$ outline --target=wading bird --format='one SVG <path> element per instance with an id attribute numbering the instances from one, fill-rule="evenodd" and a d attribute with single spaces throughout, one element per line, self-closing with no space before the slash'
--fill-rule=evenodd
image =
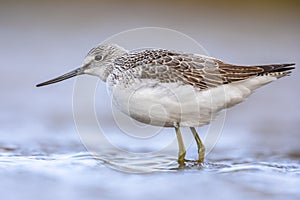
<path id="1" fill-rule="evenodd" d="M 90 50 L 84 60 L 82 66 L 68 73 L 48 81 L 38 84 L 37 87 L 48 85 L 82 74 L 87 74 L 99 77 L 103 81 L 107 83 L 109 88 L 112 93 L 113 101 L 120 110 L 129 116 L 140 122 L 157 126 L 170 127 L 174 127 L 177 136 L 179 149 L 178 158 L 178 164 L 184 165 L 186 150 L 181 136 L 180 127 L 189 127 L 196 141 L 198 148 L 198 161 L 203 163 L 205 154 L 205 148 L 194 127 L 199 127 L 210 123 L 219 111 L 233 106 L 244 101 L 254 90 L 279 78 L 289 75 L 295 64 L 278 64 L 247 66 L 235 65 L 229 64 L 214 58 L 201 55 L 176 52 L 171 50 L 157 49 L 144 50 L 136 52 L 130 52 L 119 46 L 114 44 L 102 44 Z M 150 111 L 153 105 L 160 105 L 162 109 L 157 109 L 150 113 Z M 128 104 L 130 102 L 130 110 Z"/>

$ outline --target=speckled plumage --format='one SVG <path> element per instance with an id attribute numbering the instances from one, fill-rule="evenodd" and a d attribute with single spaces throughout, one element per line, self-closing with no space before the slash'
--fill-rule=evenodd
<path id="1" fill-rule="evenodd" d="M 221 85 L 230 83 L 247 79 L 254 76 L 258 76 L 267 75 L 279 77 L 284 76 L 289 74 L 292 68 L 288 68 L 294 64 L 267 65 L 255 66 L 242 66 L 232 65 L 210 57 L 193 54 L 180 53 L 174 51 L 157 49 L 159 50 L 146 50 L 136 53 L 128 54 L 114 60 L 114 69 L 112 72 L 110 81 L 116 82 L 117 81 L 121 81 L 125 84 L 130 84 L 134 78 L 143 79 L 156 79 L 163 83 L 177 82 L 181 82 L 185 84 L 189 84 L 201 90 L 219 86 Z"/>

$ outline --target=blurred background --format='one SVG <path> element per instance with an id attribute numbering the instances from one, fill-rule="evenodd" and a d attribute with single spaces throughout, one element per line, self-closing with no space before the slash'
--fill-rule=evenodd
<path id="1" fill-rule="evenodd" d="M 230 63 L 239 64 L 300 63 L 300 25 L 299 0 L 209 1 L 113 1 L 80 0 L 70 1 L 6 1 L 0 0 L 0 55 L 1 61 L 0 88 L 1 92 L 0 105 L 0 193 L 11 199 L 29 198 L 50 199 L 88 199 L 129 197 L 162 198 L 167 195 L 174 199 L 186 197 L 194 198 L 198 193 L 206 192 L 206 198 L 218 197 L 222 192 L 224 198 L 277 198 L 288 197 L 298 199 L 300 194 L 296 186 L 299 182 L 300 136 L 300 106 L 299 71 L 296 67 L 291 77 L 281 79 L 260 89 L 245 102 L 231 109 L 226 114 L 226 120 L 222 135 L 215 149 L 207 157 L 209 163 L 223 163 L 226 169 L 209 167 L 202 170 L 184 170 L 177 173 L 151 174 L 151 176 L 123 174 L 100 166 L 84 154 L 85 150 L 76 131 L 73 119 L 72 100 L 74 80 L 70 80 L 45 88 L 35 88 L 36 84 L 66 72 L 80 65 L 89 50 L 112 35 L 128 29 L 143 27 L 162 27 L 177 30 L 193 38 L 207 50 L 210 55 Z M 103 92 L 103 103 L 110 102 L 104 84 L 100 83 L 98 92 Z M 100 119 L 104 119 L 111 111 L 110 106 L 101 110 Z"/>

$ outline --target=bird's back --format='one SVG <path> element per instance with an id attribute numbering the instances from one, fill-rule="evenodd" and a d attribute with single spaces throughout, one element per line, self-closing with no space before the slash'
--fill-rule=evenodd
<path id="1" fill-rule="evenodd" d="M 279 78 L 290 74 L 294 64 L 284 64 L 262 65 L 248 66 L 234 65 L 223 62 L 214 58 L 195 54 L 189 54 L 176 52 L 174 51 L 157 49 L 159 50 L 146 50 L 139 52 L 126 55 L 115 60 L 115 69 L 112 73 L 111 79 L 117 81 L 130 82 L 135 79 L 143 80 L 144 79 L 153 79 L 162 83 L 181 82 L 185 84 L 189 84 L 198 89 L 202 90 L 211 88 L 226 84 L 244 80 L 256 76 L 273 76 Z"/>

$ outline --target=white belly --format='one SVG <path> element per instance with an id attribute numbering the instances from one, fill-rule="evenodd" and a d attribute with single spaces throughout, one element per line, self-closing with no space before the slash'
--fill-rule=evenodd
<path id="1" fill-rule="evenodd" d="M 128 88 L 124 87 L 121 83 L 113 86 L 111 88 L 114 104 L 124 113 L 140 122 L 157 126 L 173 127 L 176 123 L 180 126 L 193 127 L 202 126 L 208 124 L 222 109 L 230 107 L 243 101 L 256 89 L 276 79 L 275 77 L 265 76 L 260 76 L 237 82 L 224 85 L 214 88 L 208 90 L 200 91 L 189 85 L 174 83 L 160 83 L 154 80 L 135 81 L 137 83 Z"/>

